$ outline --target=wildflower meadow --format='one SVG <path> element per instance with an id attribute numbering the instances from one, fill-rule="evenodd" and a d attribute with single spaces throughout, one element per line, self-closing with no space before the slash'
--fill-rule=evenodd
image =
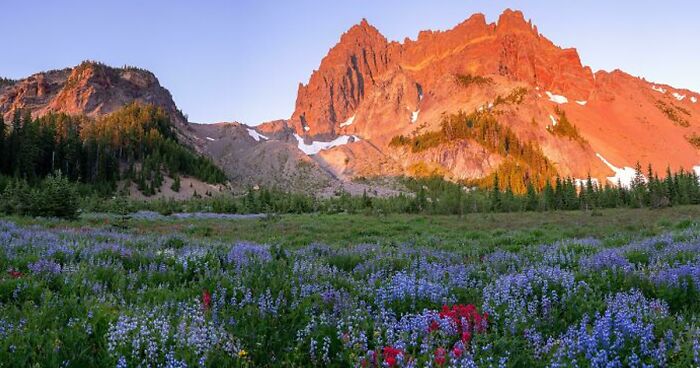
<path id="1" fill-rule="evenodd" d="M 468 248 L 451 250 L 409 244 L 350 244 L 344 247 L 319 244 L 291 247 L 191 237 L 181 232 L 145 235 L 114 228 L 58 228 L 1 221 L 0 230 L 0 366 L 88 367 L 93 366 L 136 367 L 274 367 L 306 366 L 329 367 L 691 367 L 700 365 L 700 228 L 692 226 L 625 241 L 612 238 L 575 238 L 511 249 Z"/>

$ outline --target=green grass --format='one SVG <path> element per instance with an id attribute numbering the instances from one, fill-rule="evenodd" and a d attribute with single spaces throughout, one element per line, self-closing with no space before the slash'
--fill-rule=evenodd
<path id="1" fill-rule="evenodd" d="M 641 209 L 615 209 L 597 210 L 593 212 L 573 211 L 477 214 L 454 216 L 395 214 L 385 216 L 340 214 L 328 215 L 318 214 L 282 215 L 267 219 L 215 220 L 94 220 L 63 221 L 20 218 L 12 218 L 16 222 L 22 224 L 40 224 L 55 227 L 124 227 L 138 234 L 155 233 L 182 233 L 194 238 L 211 238 L 232 241 L 249 241 L 291 247 L 300 247 L 314 242 L 343 247 L 351 244 L 370 243 L 390 246 L 405 243 L 454 250 L 466 250 L 471 247 L 486 251 L 499 247 L 515 250 L 523 246 L 540 244 L 573 237 L 586 237 L 607 238 L 607 242 L 623 242 L 633 237 L 650 236 L 669 230 L 687 227 L 700 222 L 700 206 L 678 206 L 659 210 Z"/>

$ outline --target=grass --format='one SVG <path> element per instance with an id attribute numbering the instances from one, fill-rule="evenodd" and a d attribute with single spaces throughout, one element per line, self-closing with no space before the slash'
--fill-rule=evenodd
<path id="1" fill-rule="evenodd" d="M 498 247 L 513 248 L 555 241 L 560 239 L 590 237 L 619 239 L 623 241 L 632 237 L 649 236 L 680 227 L 688 227 L 700 220 L 700 206 L 679 206 L 664 209 L 609 209 L 584 212 L 580 211 L 474 214 L 459 216 L 440 216 L 399 214 L 383 216 L 376 216 L 357 214 L 316 215 L 312 214 L 276 216 L 268 219 L 220 220 L 115 220 L 105 221 L 91 220 L 65 221 L 17 218 L 12 220 L 20 224 L 37 224 L 55 227 L 125 227 L 138 234 L 157 233 L 183 233 L 194 238 L 211 238 L 232 241 L 247 241 L 279 245 L 287 247 L 301 247 L 314 242 L 343 247 L 351 244 L 366 243 L 393 245 L 404 243 L 454 250 L 466 250 L 469 246 L 485 253 Z"/>
<path id="2" fill-rule="evenodd" d="M 592 356 L 606 356 L 621 363 L 640 355 L 645 363 L 659 359 L 667 367 L 697 366 L 695 357 L 700 299 L 695 279 L 687 287 L 677 283 L 677 262 L 685 262 L 697 273 L 700 206 L 681 206 L 659 210 L 617 209 L 588 212 L 511 213 L 455 216 L 391 215 L 290 215 L 240 220 L 150 220 L 92 216 L 72 221 L 10 217 L 13 223 L 0 223 L 0 367 L 164 366 L 165 360 L 176 359 L 196 367 L 301 367 L 392 366 L 392 350 L 425 367 L 452 352 L 472 347 L 477 367 L 502 359 L 507 367 L 569 366 L 572 359 L 587 367 Z M 581 352 L 567 336 L 578 331 L 594 341 Z M 548 347 L 528 339 L 527 330 L 557 342 Z M 634 265 L 629 272 L 619 272 L 617 255 Z M 466 338 L 456 319 L 470 318 Z M 287 247 L 235 244 L 238 239 Z M 600 241 L 556 240 L 596 236 Z M 366 364 L 366 357 L 376 357 L 378 365 Z M 633 323 L 648 333 L 627 328 Z M 629 242 L 634 238 L 645 238 L 646 243 Z M 324 242 L 332 247 L 305 245 Z M 438 317 L 449 321 L 433 324 Z"/>

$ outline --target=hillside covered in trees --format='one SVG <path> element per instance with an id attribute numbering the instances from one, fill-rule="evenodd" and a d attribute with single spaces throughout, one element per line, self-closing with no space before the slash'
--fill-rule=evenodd
<path id="1" fill-rule="evenodd" d="M 555 167 L 543 153 L 537 144 L 522 142 L 510 128 L 499 123 L 493 113 L 488 111 L 477 111 L 469 113 L 460 112 L 442 117 L 441 130 L 428 132 L 409 137 L 397 136 L 391 140 L 390 145 L 395 147 L 406 146 L 410 147 L 413 152 L 418 152 L 450 142 L 458 140 L 468 140 L 475 141 L 489 151 L 500 155 L 505 158 L 504 162 L 494 173 L 480 180 L 474 180 L 474 184 L 484 188 L 491 187 L 496 177 L 499 187 L 510 187 L 515 193 L 525 193 L 528 186 L 533 186 L 537 189 L 543 189 L 547 183 L 552 181 L 557 174 Z"/>
<path id="2" fill-rule="evenodd" d="M 178 183 L 180 175 L 191 176 L 211 184 L 224 183 L 226 179 L 224 173 L 209 160 L 179 144 L 167 113 L 163 109 L 150 105 L 132 103 L 108 115 L 98 118 L 52 113 L 33 119 L 30 111 L 15 111 L 12 121 L 7 124 L 0 118 L 0 173 L 3 177 L 26 181 L 31 184 L 38 182 L 50 174 L 59 171 L 68 179 L 86 184 L 100 193 L 107 194 L 114 192 L 120 180 L 134 181 L 142 193 L 152 196 L 162 186 L 164 175 L 172 176 Z"/>

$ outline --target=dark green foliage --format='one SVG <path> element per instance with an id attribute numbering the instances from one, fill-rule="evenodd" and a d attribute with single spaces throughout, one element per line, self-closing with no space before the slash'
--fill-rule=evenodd
<path id="1" fill-rule="evenodd" d="M 53 175 L 49 175 L 34 187 L 30 187 L 25 180 L 19 179 L 11 181 L 6 185 L 0 197 L 0 211 L 6 214 L 67 218 L 71 219 L 77 217 L 79 209 L 79 199 L 77 189 L 74 183 L 71 183 L 60 171 Z"/>
<path id="2" fill-rule="evenodd" d="M 82 202 L 83 211 L 123 213 L 126 207 L 127 211 L 149 210 L 166 214 L 179 212 L 254 213 L 277 213 L 282 214 L 321 213 L 325 214 L 348 213 L 384 214 L 399 213 L 413 213 L 455 215 L 471 213 L 537 211 L 576 210 L 593 210 L 605 208 L 660 208 L 679 205 L 700 204 L 700 186 L 696 173 L 681 171 L 675 174 L 668 170 L 667 177 L 661 180 L 655 172 L 648 181 L 641 177 L 628 188 L 609 185 L 600 186 L 590 176 L 586 181 L 576 182 L 571 178 L 556 177 L 539 189 L 529 182 L 524 193 L 516 193 L 508 181 L 504 183 L 499 172 L 491 176 L 492 184 L 483 188 L 466 186 L 462 183 L 449 182 L 438 176 L 418 178 L 402 178 L 401 182 L 411 194 L 401 194 L 390 197 L 373 197 L 367 194 L 353 196 L 343 191 L 330 198 L 317 198 L 311 195 L 284 192 L 273 188 L 250 189 L 243 195 L 198 196 L 190 200 L 180 201 L 168 200 L 130 201 L 122 197 L 110 200 L 89 198 Z M 0 179 L 0 190 L 4 183 Z"/>
<path id="3" fill-rule="evenodd" d="M 17 82 L 16 80 L 8 79 L 9 78 L 0 77 L 0 88 L 7 86 L 10 86 L 16 83 Z"/>
<path id="4" fill-rule="evenodd" d="M 178 144 L 168 116 L 162 109 L 149 105 L 144 105 L 133 103 L 105 117 L 94 120 L 81 116 L 72 116 L 64 114 L 49 114 L 34 120 L 29 113 L 16 110 L 9 133 L 0 128 L 0 174 L 25 179 L 32 185 L 56 170 L 60 170 L 68 179 L 89 184 L 102 194 L 110 194 L 115 190 L 117 181 L 127 179 L 133 180 L 144 194 L 152 195 L 161 187 L 164 173 L 175 177 L 180 174 L 194 177 L 209 183 L 222 183 L 226 181 L 225 175 L 209 160 Z"/>
<path id="5" fill-rule="evenodd" d="M 171 186 L 171 189 L 176 192 L 180 192 L 179 191 L 181 187 L 180 177 L 176 175 L 173 182 Z"/>

